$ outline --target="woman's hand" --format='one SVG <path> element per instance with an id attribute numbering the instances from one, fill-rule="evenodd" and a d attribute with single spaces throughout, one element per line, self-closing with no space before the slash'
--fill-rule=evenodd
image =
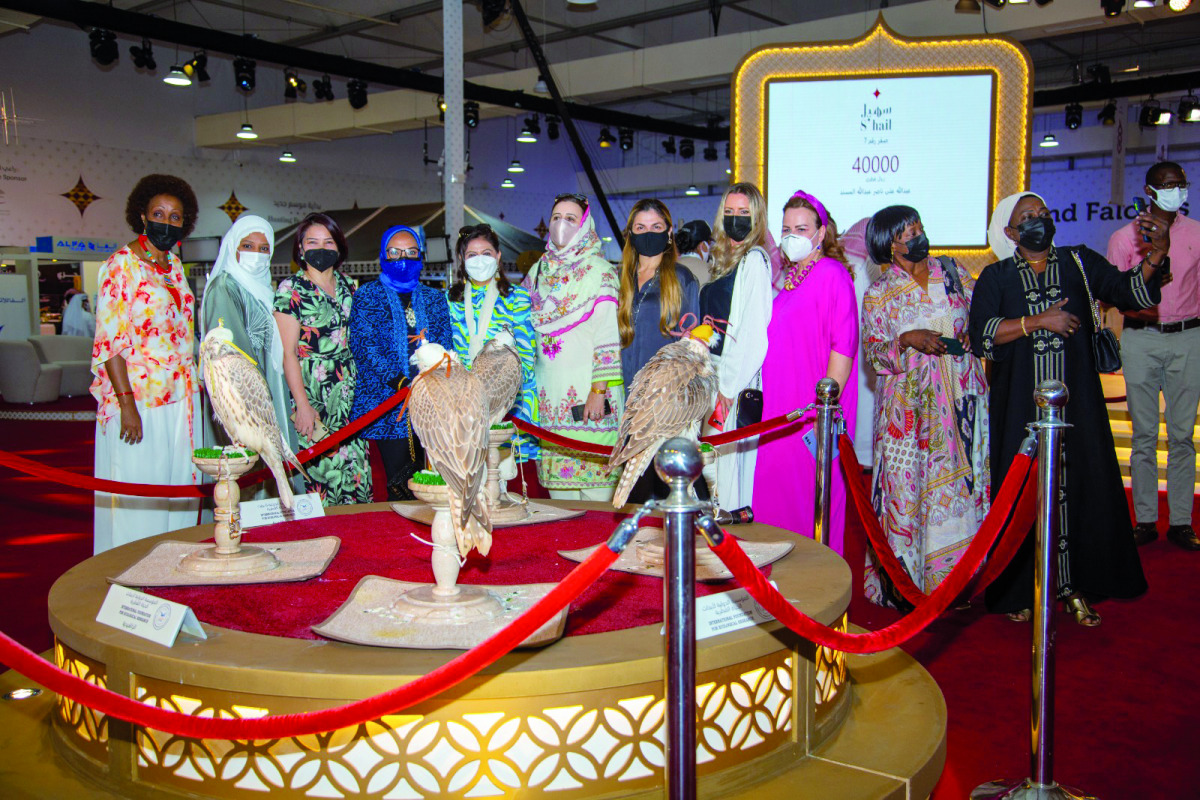
<path id="1" fill-rule="evenodd" d="M 969 335 L 965 330 L 956 337 L 967 354 L 971 354 L 971 344 Z"/>
<path id="2" fill-rule="evenodd" d="M 121 429 L 120 436 L 121 440 L 129 444 L 139 444 L 143 437 L 142 422 L 137 408 L 131 395 L 120 398 Z"/>
<path id="3" fill-rule="evenodd" d="M 605 395 L 603 391 L 598 392 L 594 390 L 601 388 L 593 386 L 593 391 L 589 391 L 588 396 L 584 405 L 583 422 L 593 421 L 598 422 L 604 418 L 604 411 Z"/>
<path id="4" fill-rule="evenodd" d="M 1079 318 L 1063 309 L 1067 302 L 1066 298 L 1058 301 L 1045 311 L 1027 319 L 1033 323 L 1035 329 L 1048 330 L 1066 337 L 1073 335 L 1079 328 L 1081 324 Z"/>
<path id="5" fill-rule="evenodd" d="M 726 419 L 727 417 L 733 402 L 732 398 L 730 398 L 718 393 L 715 409 L 718 413 L 717 415 L 719 419 Z"/>
<path id="6" fill-rule="evenodd" d="M 311 441 L 318 416 L 311 404 L 306 402 L 302 405 L 298 404 L 295 413 L 295 429 L 299 433 Z"/>
<path id="7" fill-rule="evenodd" d="M 945 354 L 947 350 L 945 343 L 941 341 L 941 337 L 938 332 L 926 329 L 917 329 L 900 334 L 898 338 L 899 344 L 903 347 L 908 347 L 928 355 L 940 356 Z"/>

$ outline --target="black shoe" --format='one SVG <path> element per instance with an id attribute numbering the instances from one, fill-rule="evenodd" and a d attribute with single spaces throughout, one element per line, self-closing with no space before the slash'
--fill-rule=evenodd
<path id="1" fill-rule="evenodd" d="M 1135 542 L 1139 547 L 1155 541 L 1158 537 L 1156 523 L 1144 523 L 1140 522 L 1133 528 L 1133 537 Z"/>
<path id="2" fill-rule="evenodd" d="M 1173 525 L 1167 528 L 1166 538 L 1173 543 L 1186 550 L 1193 551 L 1200 551 L 1200 539 L 1190 525 Z"/>

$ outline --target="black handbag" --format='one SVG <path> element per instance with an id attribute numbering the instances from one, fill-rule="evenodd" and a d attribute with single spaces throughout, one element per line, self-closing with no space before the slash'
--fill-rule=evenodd
<path id="1" fill-rule="evenodd" d="M 1093 328 L 1091 342 L 1095 365 L 1098 373 L 1114 373 L 1121 370 L 1122 365 L 1119 344 L 1115 335 L 1111 329 L 1102 326 L 1098 304 L 1092 295 L 1086 273 L 1077 252 L 1072 249 L 1071 253 L 1083 279 L 1088 298 L 1088 304 L 1092 314 Z"/>
<path id="2" fill-rule="evenodd" d="M 762 421 L 763 413 L 763 393 L 761 389 L 748 388 L 739 393 L 738 397 L 736 427 L 742 428 Z"/>

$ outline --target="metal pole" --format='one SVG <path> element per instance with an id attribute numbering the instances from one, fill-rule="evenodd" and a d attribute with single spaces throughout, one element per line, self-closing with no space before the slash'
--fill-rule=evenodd
<path id="1" fill-rule="evenodd" d="M 816 488 L 814 500 L 813 539 L 822 544 L 828 546 L 830 533 L 830 490 L 832 475 L 832 458 L 836 415 L 840 393 L 840 388 L 837 382 L 830 378 L 822 378 L 816 386 L 817 406 L 817 414 L 815 427 L 816 439 Z"/>
<path id="2" fill-rule="evenodd" d="M 1034 579 L 1032 699 L 1031 710 L 1031 777 L 1020 781 L 993 781 L 976 788 L 971 795 L 972 800 L 990 800 L 1002 798 L 1014 800 L 1096 800 L 1093 796 L 1055 783 L 1053 774 L 1054 694 L 1055 661 L 1054 656 L 1055 632 L 1054 606 L 1056 591 L 1055 546 L 1060 530 L 1060 468 L 1063 449 L 1063 433 L 1069 426 L 1062 417 L 1070 395 L 1061 381 L 1048 380 L 1040 383 L 1033 394 L 1041 419 L 1030 426 L 1038 436 L 1038 519 L 1036 527 L 1036 557 Z"/>
<path id="3" fill-rule="evenodd" d="M 690 439 L 676 438 L 665 442 L 654 459 L 657 474 L 670 486 L 670 495 L 657 507 L 665 513 L 667 543 L 666 576 L 666 650 L 664 668 L 667 687 L 666 708 L 667 736 L 665 762 L 666 797 L 672 800 L 696 800 L 696 704 L 695 575 L 696 517 L 704 506 L 689 495 L 689 486 L 701 473 L 701 459 L 698 444 Z"/>
<path id="4" fill-rule="evenodd" d="M 444 185 L 444 229 L 447 242 L 452 246 L 464 221 L 465 186 L 466 174 L 464 152 L 465 118 L 463 88 L 463 3 L 443 3 L 443 71 L 445 110 L 443 179 Z M 452 255 L 447 267 L 446 286 L 451 286 L 455 260 Z"/>

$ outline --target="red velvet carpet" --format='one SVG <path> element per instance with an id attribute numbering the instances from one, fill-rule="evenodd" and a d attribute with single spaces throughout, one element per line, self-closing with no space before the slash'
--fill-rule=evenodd
<path id="1" fill-rule="evenodd" d="M 1057 643 L 1058 668 L 1056 778 L 1107 799 L 1200 797 L 1195 751 L 1195 711 L 1199 698 L 1192 675 L 1200 658 L 1194 584 L 1200 553 L 1187 553 L 1161 539 L 1139 550 L 1150 585 L 1149 593 L 1134 601 L 1101 603 L 1102 626 L 1087 630 L 1060 613 Z M 905 647 L 931 672 L 944 692 L 949 710 L 948 764 L 935 796 L 939 800 L 965 798 L 973 787 L 990 779 L 1028 776 L 1031 625 L 1014 623 L 974 608 L 948 614 Z M 86 493 L 3 472 L 0 476 L 0 587 L 3 630 L 39 652 L 51 645 L 44 598 L 57 575 L 91 555 L 91 496 Z M 93 425 L 85 423 L 0 421 L 0 447 L 64 468 L 91 473 Z M 856 576 L 851 621 L 868 628 L 878 628 L 896 619 L 896 613 L 866 604 L 861 595 L 862 535 L 852 510 L 848 513 L 847 557 Z M 383 485 L 376 480 L 377 498 Z"/>

